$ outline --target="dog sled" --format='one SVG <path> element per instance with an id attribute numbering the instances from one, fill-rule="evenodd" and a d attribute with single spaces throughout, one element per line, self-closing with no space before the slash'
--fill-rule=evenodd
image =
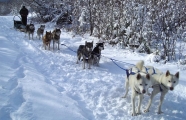
<path id="1" fill-rule="evenodd" d="M 25 24 L 24 26 L 21 20 L 21 17 L 17 15 L 16 14 L 13 18 L 14 24 L 14 29 L 18 30 L 22 32 L 24 32 L 26 28 Z M 20 20 L 17 20 L 18 19 Z"/>

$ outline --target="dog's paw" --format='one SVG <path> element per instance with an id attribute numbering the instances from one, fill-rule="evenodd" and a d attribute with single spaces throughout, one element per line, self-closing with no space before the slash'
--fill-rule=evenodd
<path id="1" fill-rule="evenodd" d="M 148 96 L 151 96 L 151 93 L 147 93 Z"/>
<path id="2" fill-rule="evenodd" d="M 163 112 L 162 111 L 158 111 L 157 114 L 162 114 Z"/>
<path id="3" fill-rule="evenodd" d="M 122 96 L 122 98 L 126 98 L 126 94 L 125 96 Z"/>
<path id="4" fill-rule="evenodd" d="M 141 112 L 138 112 L 137 115 L 141 115 Z"/>
<path id="5" fill-rule="evenodd" d="M 137 116 L 137 114 L 136 113 L 132 113 L 132 116 Z"/>
<path id="6" fill-rule="evenodd" d="M 149 110 L 145 109 L 147 110 L 144 110 L 145 113 L 149 112 Z"/>

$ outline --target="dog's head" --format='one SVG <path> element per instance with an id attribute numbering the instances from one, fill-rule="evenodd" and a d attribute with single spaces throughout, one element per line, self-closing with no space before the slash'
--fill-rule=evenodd
<path id="1" fill-rule="evenodd" d="M 40 25 L 40 29 L 43 30 L 45 29 L 45 25 Z"/>
<path id="2" fill-rule="evenodd" d="M 163 81 L 162 80 L 163 85 L 165 85 L 168 89 L 172 91 L 173 89 L 174 91 L 175 86 L 178 84 L 179 80 L 179 72 L 178 72 L 174 75 L 169 73 L 171 72 L 167 71 L 165 74 L 164 78 L 162 79 Z"/>
<path id="3" fill-rule="evenodd" d="M 45 38 L 49 40 L 51 40 L 52 39 L 52 35 L 51 31 L 49 32 L 46 31 Z"/>
<path id="4" fill-rule="evenodd" d="M 98 47 L 100 51 L 101 50 L 104 50 L 104 43 L 103 42 L 101 43 L 96 43 L 96 47 Z"/>
<path id="5" fill-rule="evenodd" d="M 57 28 L 55 30 L 55 35 L 60 36 L 61 32 L 61 30 Z"/>
<path id="6" fill-rule="evenodd" d="M 139 92 L 143 94 L 145 94 L 147 90 L 148 87 L 149 89 L 150 84 L 151 86 L 150 75 L 149 74 L 141 73 L 137 73 L 136 76 L 135 89 Z"/>
<path id="7" fill-rule="evenodd" d="M 31 23 L 29 26 L 30 31 L 31 30 L 35 29 L 34 24 Z"/>
<path id="8" fill-rule="evenodd" d="M 91 52 L 93 48 L 93 42 L 94 41 L 90 42 L 85 41 L 85 47 L 87 50 L 87 51 Z"/>

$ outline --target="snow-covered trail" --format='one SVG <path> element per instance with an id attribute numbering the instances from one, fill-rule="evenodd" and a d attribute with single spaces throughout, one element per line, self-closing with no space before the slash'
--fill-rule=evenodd
<path id="1" fill-rule="evenodd" d="M 140 119 L 144 120 L 149 119 L 158 120 L 162 119 L 169 120 L 184 120 L 186 116 L 184 113 L 186 104 L 185 102 L 186 98 L 184 78 L 181 75 L 181 83 L 184 85 L 178 85 L 175 91 L 168 93 L 162 108 L 165 113 L 160 115 L 155 114 L 159 100 L 159 96 L 156 97 L 149 113 L 142 113 L 143 114 L 135 117 L 131 116 L 130 92 L 126 99 L 121 98 L 124 93 L 124 85 L 125 71 L 119 68 L 109 59 L 107 57 L 111 57 L 122 61 L 126 61 L 131 64 L 135 64 L 136 60 L 144 59 L 144 55 L 136 54 L 126 50 L 127 51 L 112 48 L 111 46 L 106 46 L 102 54 L 106 57 L 101 58 L 100 67 L 91 66 L 93 68 L 83 70 L 81 64 L 76 64 L 76 53 L 75 53 L 64 46 L 59 46 L 62 48 L 58 51 L 50 51 L 42 49 L 42 41 L 36 38 L 33 40 L 28 40 L 24 33 L 19 32 L 12 28 L 12 17 L 0 17 L 0 24 L 3 24 L 0 28 L 0 39 L 2 44 L 0 44 L 1 59 L 1 64 L 0 96 L 4 96 L 0 98 L 0 117 L 4 120 L 19 119 L 32 120 L 72 120 L 76 119 L 81 120 L 111 120 Z M 84 38 L 77 36 L 72 38 L 70 34 L 63 31 L 61 37 L 61 43 L 64 43 L 75 51 L 80 44 L 84 44 L 85 40 L 90 41 L 92 40 L 97 41 L 97 39 L 86 36 Z M 148 96 L 145 96 L 142 106 L 142 110 L 143 110 L 148 100 Z M 52 29 L 49 24 L 45 30 L 50 30 Z M 119 64 L 123 67 L 128 67 L 121 64 Z"/>

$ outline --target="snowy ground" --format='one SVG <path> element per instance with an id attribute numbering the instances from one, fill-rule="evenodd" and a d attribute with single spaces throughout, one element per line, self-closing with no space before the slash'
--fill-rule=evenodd
<path id="1" fill-rule="evenodd" d="M 170 70 L 171 74 L 180 71 L 180 81 L 177 87 L 166 95 L 162 108 L 164 113 L 160 115 L 156 113 L 159 100 L 159 95 L 156 96 L 149 113 L 142 112 L 142 114 L 135 117 L 131 117 L 130 91 L 127 99 L 121 98 L 124 94 L 124 79 L 126 75 L 124 70 L 120 68 L 121 67 L 125 69 L 134 64 L 139 60 L 145 60 L 148 56 L 144 54 L 135 53 L 130 51 L 116 48 L 106 45 L 102 53 L 103 56 L 100 62 L 100 67 L 92 66 L 91 69 L 87 69 L 83 70 L 81 64 L 76 64 L 76 54 L 75 52 L 80 44 L 84 44 L 85 41 L 94 41 L 94 45 L 98 41 L 96 38 L 90 37 L 85 35 L 83 38 L 79 36 L 72 37 L 72 34 L 62 31 L 60 42 L 68 46 L 68 47 L 60 45 L 60 50 L 49 51 L 42 48 L 42 41 L 34 36 L 34 40 L 28 40 L 28 36 L 25 37 L 24 33 L 17 31 L 13 28 L 13 16 L 5 17 L 1 16 L 0 19 L 0 119 L 3 120 L 131 120 L 151 120 L 185 120 L 186 116 L 185 112 L 186 110 L 186 81 L 184 78 L 185 70 L 180 70 L 177 64 L 173 63 L 161 64 L 145 62 L 146 65 L 153 65 L 163 71 Z M 142 105 L 142 110 L 144 110 L 148 100 L 149 96 L 145 96 Z M 51 24 L 46 24 L 46 30 L 52 30 L 53 28 Z M 115 59 L 120 67 L 116 66 L 109 58 Z M 39 24 L 37 24 L 36 29 L 38 28 Z"/>

